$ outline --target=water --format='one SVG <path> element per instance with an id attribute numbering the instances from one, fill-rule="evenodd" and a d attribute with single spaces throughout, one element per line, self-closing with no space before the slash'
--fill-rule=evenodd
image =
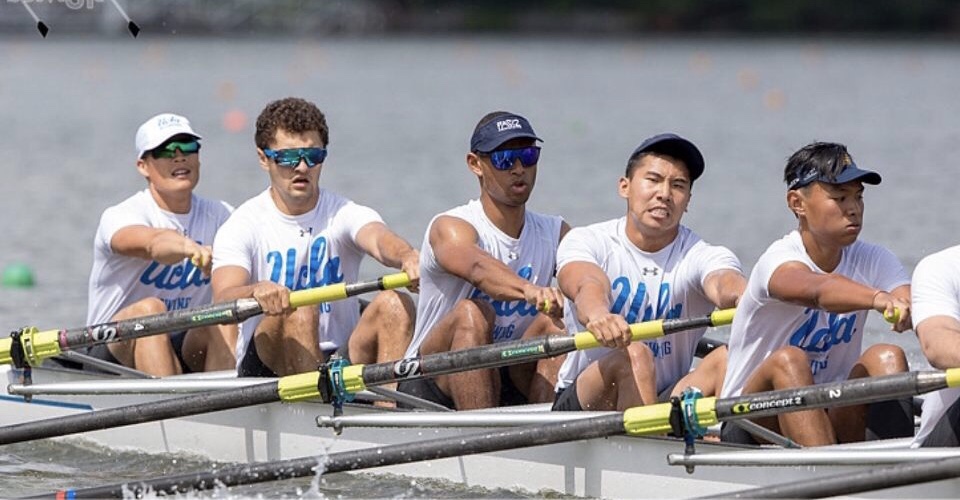
<path id="1" fill-rule="evenodd" d="M 955 44 L 933 42 L 826 40 L 587 40 L 504 38 L 274 40 L 254 39 L 152 39 L 146 33 L 136 40 L 8 38 L 0 40 L 0 116 L 4 122 L 0 139 L 0 209 L 4 240 L 0 266 L 22 261 L 35 269 L 37 286 L 28 290 L 0 289 L 0 325 L 10 329 L 32 324 L 43 329 L 82 325 L 93 235 L 101 211 L 145 186 L 134 167 L 133 135 L 140 122 L 162 110 L 186 114 L 203 137 L 201 194 L 237 204 L 263 190 L 268 181 L 256 162 L 252 138 L 254 118 L 268 101 L 290 95 L 308 97 L 326 113 L 331 127 L 330 153 L 321 183 L 381 212 L 388 223 L 417 246 L 430 216 L 477 195 L 477 184 L 463 163 L 471 130 L 480 116 L 502 108 L 526 115 L 545 142 L 532 209 L 563 215 L 574 226 L 620 216 L 626 205 L 616 194 L 616 183 L 630 152 L 643 138 L 667 130 L 687 136 L 699 144 L 708 162 L 684 221 L 709 241 L 730 246 L 749 270 L 766 246 L 796 225 L 784 202 L 783 163 L 794 150 L 815 139 L 845 142 L 860 165 L 882 172 L 885 182 L 866 191 L 867 218 L 863 238 L 890 247 L 911 270 L 922 256 L 957 243 L 955 183 L 960 176 L 950 155 L 960 140 L 960 102 L 955 97 L 960 58 Z M 0 491 L 10 494 L 25 474 L 34 487 L 54 488 L 90 455 L 85 449 L 34 446 L 5 448 L 0 456 Z M 926 367 L 913 334 L 894 335 L 875 317 L 868 324 L 868 340 L 894 341 L 906 347 L 913 369 Z M 103 457 L 106 470 L 134 461 L 133 473 L 163 474 L 169 459 L 128 455 Z M 421 491 L 404 479 L 384 496 L 441 496 L 462 494 L 455 488 Z M 323 496 L 369 496 L 366 486 L 345 482 Z M 370 278 L 385 271 L 367 262 L 360 275 Z M 267 488 L 267 495 L 293 495 L 309 481 L 281 494 Z M 464 495 L 505 495 L 470 491 Z"/>

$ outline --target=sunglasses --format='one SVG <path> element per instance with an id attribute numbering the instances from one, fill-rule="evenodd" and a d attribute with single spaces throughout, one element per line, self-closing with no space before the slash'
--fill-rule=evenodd
<path id="1" fill-rule="evenodd" d="M 523 167 L 532 167 L 538 163 L 541 148 L 538 146 L 523 147 L 525 148 L 515 149 L 497 150 L 487 154 L 494 168 L 501 171 L 511 170 L 516 160 L 519 160 Z"/>
<path id="2" fill-rule="evenodd" d="M 276 150 L 270 149 L 263 149 L 264 155 L 274 161 L 278 166 L 288 168 L 295 168 L 300 164 L 301 160 L 306 162 L 307 166 L 311 168 L 323 163 L 327 155 L 327 150 L 323 148 L 293 148 Z"/>
<path id="3" fill-rule="evenodd" d="M 198 141 L 181 142 L 173 141 L 154 149 L 150 152 L 151 156 L 156 159 L 166 158 L 167 159 L 174 158 L 176 154 L 176 150 L 180 150 L 183 155 L 188 155 L 198 153 L 201 146 Z"/>

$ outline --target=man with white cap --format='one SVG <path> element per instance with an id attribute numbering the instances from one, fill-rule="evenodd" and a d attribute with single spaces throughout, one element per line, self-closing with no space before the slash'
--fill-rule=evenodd
<path id="1" fill-rule="evenodd" d="M 201 137 L 193 130 L 185 117 L 169 113 L 153 116 L 139 127 L 135 141 L 137 152 L 136 169 L 147 180 L 147 188 L 103 211 L 94 242 L 94 261 L 89 283 L 88 325 L 200 306 L 210 302 L 211 246 L 216 232 L 233 210 L 228 204 L 200 197 L 192 193 L 199 181 L 200 167 L 199 154 Z M 216 325 L 95 346 L 89 350 L 93 356 L 122 364 L 156 376 L 174 375 L 185 372 L 234 368 L 234 339 L 224 336 Z"/>
<path id="2" fill-rule="evenodd" d="M 488 114 L 480 120 L 473 133 L 465 164 L 480 183 L 480 198 L 437 215 L 428 226 L 420 254 L 420 292 L 414 338 L 406 354 L 407 358 L 560 332 L 563 300 L 558 288 L 550 286 L 555 270 L 556 247 L 570 227 L 558 216 L 541 215 L 525 209 L 536 179 L 540 149 L 536 144 L 539 139 L 526 119 L 518 115 L 501 111 Z M 477 370 L 400 383 L 399 390 L 460 410 L 550 400 L 559 362 L 556 358 L 504 368 Z"/>

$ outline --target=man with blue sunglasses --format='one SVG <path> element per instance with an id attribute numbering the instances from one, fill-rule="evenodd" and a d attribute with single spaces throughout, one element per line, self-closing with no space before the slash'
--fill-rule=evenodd
<path id="1" fill-rule="evenodd" d="M 205 305 L 211 301 L 210 279 L 213 236 L 229 215 L 232 208 L 224 202 L 206 199 L 193 193 L 200 176 L 200 138 L 185 117 L 169 113 L 154 116 L 142 124 L 136 134 L 137 170 L 147 181 L 147 188 L 103 211 L 94 241 L 94 260 L 89 282 L 88 324 L 95 324 Z M 212 326 L 94 346 L 88 351 L 92 356 L 131 367 L 156 376 L 174 375 L 182 372 L 229 369 L 235 364 L 233 338 L 224 336 L 218 327 Z"/>
<path id="2" fill-rule="evenodd" d="M 489 114 L 480 120 L 474 131 L 466 161 L 469 170 L 480 182 L 480 198 L 435 216 L 428 227 L 421 250 L 421 279 L 415 336 L 405 356 L 412 357 L 559 332 L 563 306 L 562 294 L 550 284 L 554 276 L 556 248 L 569 226 L 558 216 L 543 215 L 527 210 L 526 205 L 535 184 L 540 150 L 535 142 L 540 140 L 525 117 L 501 111 Z M 552 400 L 552 388 L 560 362 L 556 358 L 499 369 L 478 370 L 400 383 L 399 390 L 460 410 Z"/>
<path id="3" fill-rule="evenodd" d="M 309 307 L 290 308 L 290 291 L 346 282 L 357 282 L 361 259 L 368 254 L 387 267 L 402 269 L 416 282 L 419 264 L 418 252 L 386 226 L 377 212 L 319 186 L 329 141 L 329 131 L 324 114 L 312 103 L 298 98 L 287 98 L 269 103 L 257 119 L 255 138 L 260 167 L 269 175 L 270 187 L 237 208 L 218 234 L 214 245 L 215 259 L 213 275 L 214 300 L 221 301 L 255 297 L 265 313 L 240 324 L 237 348 L 237 367 L 239 376 L 282 376 L 314 370 L 330 353 L 338 351 L 354 363 L 368 364 L 399 359 L 411 339 L 415 309 L 413 299 L 398 291 L 381 291 L 362 312 L 357 297 Z"/>

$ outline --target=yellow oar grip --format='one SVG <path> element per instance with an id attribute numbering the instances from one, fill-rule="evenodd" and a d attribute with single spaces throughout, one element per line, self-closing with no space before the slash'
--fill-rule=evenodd
<path id="1" fill-rule="evenodd" d="M 386 275 L 382 277 L 383 289 L 387 290 L 405 287 L 411 285 L 411 280 L 407 274 L 402 272 L 394 274 Z"/>
<path id="2" fill-rule="evenodd" d="M 670 419 L 671 409 L 671 404 L 666 403 L 635 407 L 625 410 L 623 416 L 625 433 L 632 435 L 640 435 L 663 434 L 667 433 L 671 431 Z"/>
<path id="3" fill-rule="evenodd" d="M 278 393 L 282 402 L 293 402 L 316 398 L 320 396 L 318 388 L 319 372 L 315 371 L 282 377 L 278 381 Z"/>
<path id="4" fill-rule="evenodd" d="M 12 364 L 11 350 L 12 344 L 12 339 L 8 338 L 2 338 L 0 341 L 0 364 Z"/>
<path id="5" fill-rule="evenodd" d="M 623 416 L 625 433 L 632 435 L 644 435 L 665 434 L 671 431 L 670 418 L 672 406 L 669 402 L 652 405 L 635 407 L 625 410 Z M 707 427 L 718 423 L 715 409 L 716 405 L 716 397 L 700 398 L 695 401 L 695 410 L 699 426 Z"/>
<path id="6" fill-rule="evenodd" d="M 308 305 L 311 305 L 343 299 L 347 297 L 346 287 L 346 283 L 337 283 L 339 284 L 328 285 L 311 289 L 300 290 L 291 293 L 290 298 L 291 306 L 295 308 Z"/>
<path id="7" fill-rule="evenodd" d="M 889 323 L 894 325 L 899 322 L 901 314 L 899 308 L 894 308 L 892 314 L 888 314 L 885 310 L 882 317 Z"/>
<path id="8" fill-rule="evenodd" d="M 586 331 L 575 334 L 574 339 L 575 346 L 577 350 L 584 350 L 593 348 L 597 347 L 601 345 L 596 339 L 590 331 Z"/>
<path id="9" fill-rule="evenodd" d="M 638 323 L 630 324 L 631 335 L 632 341 L 642 340 L 656 338 L 660 337 L 664 335 L 664 330 L 663 328 L 664 322 L 662 319 Z"/>
<path id="10" fill-rule="evenodd" d="M 735 308 L 731 308 L 727 309 L 723 309 L 714 311 L 710 316 L 711 322 L 714 326 L 728 325 L 732 323 L 736 310 Z"/>
<path id="11" fill-rule="evenodd" d="M 51 330 L 40 332 L 36 327 L 30 327 L 24 329 L 21 333 L 21 344 L 23 347 L 25 360 L 32 366 L 38 366 L 45 359 L 61 354 L 62 351 L 59 345 L 59 331 L 55 330 Z M 13 364 L 11 352 L 13 347 L 13 339 L 9 338 L 0 339 L 0 364 Z"/>
<path id="12" fill-rule="evenodd" d="M 945 375 L 947 386 L 952 388 L 960 386 L 960 368 L 950 368 L 945 371 Z"/>
<path id="13" fill-rule="evenodd" d="M 366 389 L 366 386 L 362 376 L 363 364 L 359 364 L 357 365 L 350 365 L 342 369 L 343 383 L 345 391 L 352 394 L 355 394 Z"/>

